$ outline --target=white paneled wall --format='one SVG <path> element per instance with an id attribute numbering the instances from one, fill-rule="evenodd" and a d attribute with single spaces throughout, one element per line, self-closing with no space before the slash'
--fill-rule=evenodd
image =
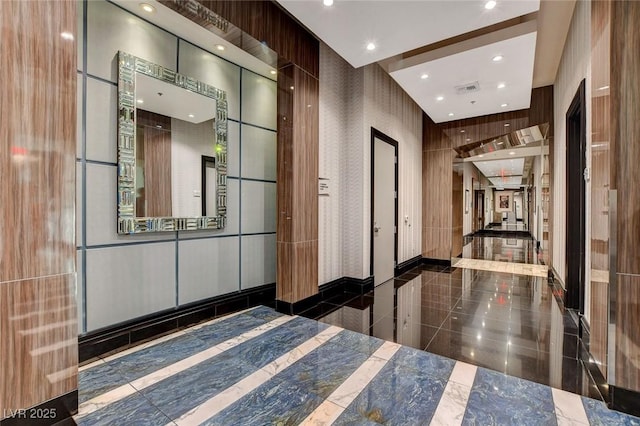
<path id="1" fill-rule="evenodd" d="M 591 109 L 589 104 L 590 94 L 591 33 L 590 24 L 590 16 L 591 6 L 590 2 L 578 1 L 576 5 L 554 86 L 554 163 L 552 172 L 554 177 L 554 184 L 551 192 L 553 199 L 553 233 L 552 237 L 553 251 L 552 264 L 564 284 L 566 277 L 566 233 L 566 112 L 570 105 L 582 80 L 586 78 L 587 122 L 586 137 L 587 153 L 587 167 L 590 167 L 591 149 Z M 585 315 L 589 318 L 590 296 L 590 268 L 586 268 L 586 274 Z M 590 182 L 586 183 L 586 223 L 590 224 Z M 586 237 L 587 245 L 585 265 L 590 265 L 590 252 L 589 248 L 590 234 L 590 226 L 586 226 Z"/>
<path id="2" fill-rule="evenodd" d="M 404 91 L 377 65 L 354 69 L 322 42 L 320 48 L 320 177 L 329 179 L 330 195 L 319 198 L 319 284 L 344 276 L 364 279 L 370 275 L 370 220 L 371 126 L 399 142 L 398 263 L 421 254 L 422 146 L 422 112 Z"/>
<path id="3" fill-rule="evenodd" d="M 77 181 L 78 304 L 80 311 L 80 334 L 167 309 L 216 296 L 275 282 L 275 221 L 276 83 L 233 64 L 144 21 L 113 4 L 103 1 L 81 2 L 87 10 L 87 20 L 79 20 L 79 50 Z M 228 139 L 227 226 L 222 230 L 121 236 L 116 233 L 116 160 L 117 66 L 116 54 L 119 49 L 196 78 L 227 91 L 229 106 Z M 87 55 L 85 68 L 82 55 L 85 38 Z M 193 187 L 187 180 L 183 186 Z"/>

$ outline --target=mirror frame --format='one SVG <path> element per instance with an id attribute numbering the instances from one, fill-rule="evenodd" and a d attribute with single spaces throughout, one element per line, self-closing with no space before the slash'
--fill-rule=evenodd
<path id="1" fill-rule="evenodd" d="M 213 229 L 223 229 L 226 222 L 227 138 L 227 116 L 228 110 L 226 92 L 222 90 L 120 50 L 118 56 L 118 137 L 117 220 L 117 234 L 132 234 L 154 232 Z M 175 217 L 138 217 L 135 210 L 136 192 L 136 121 L 135 78 L 137 74 L 143 74 L 216 100 L 216 114 L 214 120 L 215 150 L 217 178 L 216 182 L 217 210 L 215 216 Z"/>

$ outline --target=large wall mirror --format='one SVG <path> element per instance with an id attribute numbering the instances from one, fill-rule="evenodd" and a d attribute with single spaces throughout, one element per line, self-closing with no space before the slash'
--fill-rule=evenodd
<path id="1" fill-rule="evenodd" d="M 226 219 L 227 129 L 227 99 L 224 91 L 174 71 L 124 52 L 119 52 L 118 97 L 118 234 L 224 228 Z"/>

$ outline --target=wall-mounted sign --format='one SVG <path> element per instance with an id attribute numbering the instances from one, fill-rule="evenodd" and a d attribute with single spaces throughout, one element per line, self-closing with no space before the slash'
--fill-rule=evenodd
<path id="1" fill-rule="evenodd" d="M 318 191 L 319 196 L 329 196 L 330 194 L 330 188 L 329 184 L 330 180 L 327 178 L 319 178 L 319 187 Z"/>

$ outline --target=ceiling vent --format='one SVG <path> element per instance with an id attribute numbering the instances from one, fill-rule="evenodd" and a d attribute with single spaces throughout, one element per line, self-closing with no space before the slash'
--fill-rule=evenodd
<path id="1" fill-rule="evenodd" d="M 458 95 L 466 94 L 471 93 L 478 92 L 480 89 L 478 80 L 474 82 L 471 82 L 463 85 L 455 86 L 455 90 Z"/>

